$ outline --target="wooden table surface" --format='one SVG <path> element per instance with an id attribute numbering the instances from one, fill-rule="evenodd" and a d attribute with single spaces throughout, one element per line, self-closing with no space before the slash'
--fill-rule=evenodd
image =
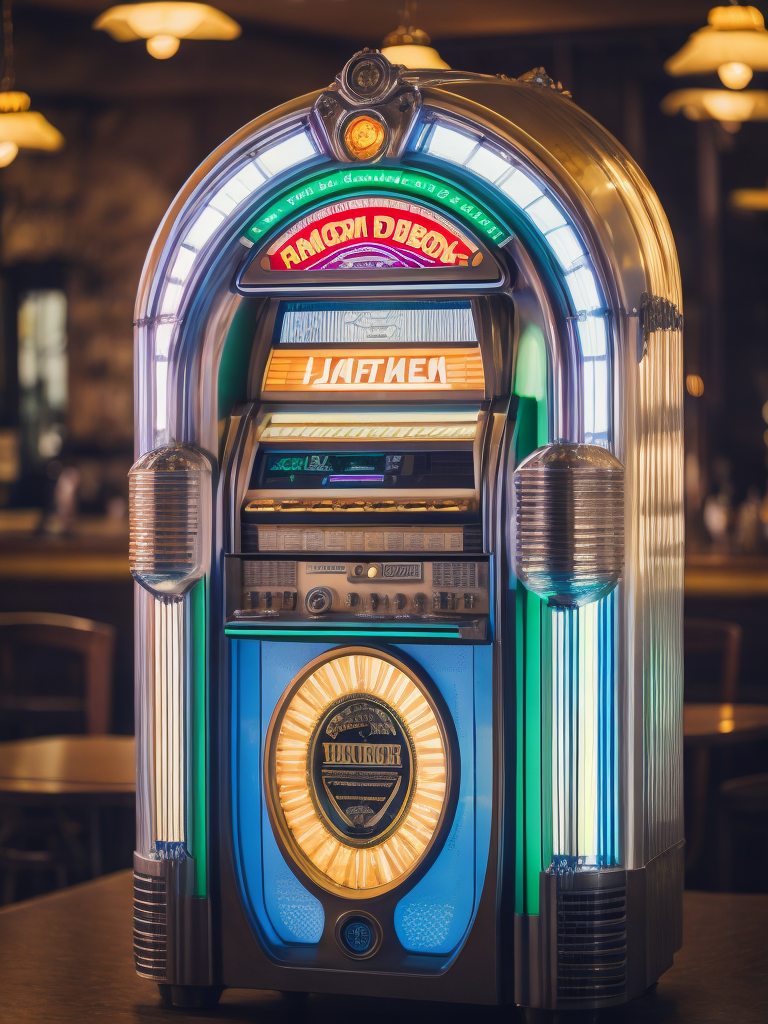
<path id="1" fill-rule="evenodd" d="M 279 993 L 226 990 L 218 1010 L 167 1010 L 161 1005 L 155 984 L 135 976 L 132 959 L 132 873 L 124 872 L 0 910 L 0 1020 L 21 1024 L 139 1024 L 145 1022 L 254 1021 L 276 1024 L 310 1021 L 314 1024 L 333 1024 L 360 1016 L 368 1024 L 421 1024 L 432 1019 L 448 1024 L 498 1024 L 524 1019 L 511 1012 L 443 1004 L 434 1006 L 412 1002 L 381 1000 L 354 1000 L 312 995 L 305 1004 L 287 1003 Z M 736 895 L 687 892 L 684 899 L 684 947 L 655 990 L 629 1006 L 606 1012 L 601 1021 L 631 1024 L 673 1022 L 696 1024 L 765 1024 L 768 999 L 768 895 Z M 584 1019 L 580 1016 L 564 1018 L 576 1024 Z"/>
<path id="2" fill-rule="evenodd" d="M 30 802 L 35 799 L 69 801 L 79 798 L 105 803 L 120 803 L 132 801 L 135 788 L 135 747 L 133 737 L 105 735 L 77 735 L 46 737 L 0 743 L 0 801 Z"/>
<path id="3" fill-rule="evenodd" d="M 684 725 L 683 723 L 684 739 L 687 746 L 698 745 L 711 746 L 751 740 L 768 735 L 768 704 L 719 704 L 686 702 L 683 707 Z"/>

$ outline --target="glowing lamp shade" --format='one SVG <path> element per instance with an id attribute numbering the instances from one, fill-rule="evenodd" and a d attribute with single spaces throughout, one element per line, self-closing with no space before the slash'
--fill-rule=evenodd
<path id="1" fill-rule="evenodd" d="M 736 92 L 725 90 L 692 88 L 677 90 L 669 94 L 662 100 L 661 110 L 671 116 L 682 112 L 686 118 L 693 121 L 716 120 L 726 123 L 738 123 L 749 121 L 768 120 L 768 90 L 751 90 L 744 92 Z"/>
<path id="2" fill-rule="evenodd" d="M 423 30 L 412 26 L 400 25 L 397 29 L 387 35 L 383 41 L 382 52 L 392 64 L 401 65 L 410 69 L 449 69 L 449 65 L 442 59 L 436 49 L 431 46 L 431 39 Z M 411 12 L 407 6 L 404 13 L 406 20 Z"/>
<path id="3" fill-rule="evenodd" d="M 733 5 L 713 8 L 708 14 L 708 25 L 692 34 L 684 46 L 665 63 L 665 69 L 670 75 L 679 76 L 710 73 L 717 71 L 724 85 L 732 89 L 743 89 L 750 81 L 753 70 L 768 70 L 768 32 L 765 28 L 762 14 L 752 6 Z"/>
<path id="4" fill-rule="evenodd" d="M 729 206 L 733 209 L 747 211 L 768 211 L 768 187 L 763 189 L 738 189 L 731 192 L 728 199 Z"/>
<path id="5" fill-rule="evenodd" d="M 20 148 L 27 148 L 54 151 L 61 149 L 65 141 L 63 136 L 41 113 L 29 110 L 30 98 L 26 93 L 15 91 L 1 91 L 0 96 L 0 168 L 9 165 L 15 158 Z"/>
<path id="6" fill-rule="evenodd" d="M 382 52 L 392 64 L 398 64 L 410 69 L 450 69 L 449 65 L 441 58 L 437 50 L 430 46 L 403 44 L 383 47 Z"/>
<path id="7" fill-rule="evenodd" d="M 98 17 L 93 24 L 94 29 L 106 31 L 117 41 L 124 42 L 145 39 L 148 52 L 158 59 L 168 59 L 178 50 L 179 39 L 233 40 L 241 34 L 241 27 L 232 18 L 215 8 L 206 4 L 167 1 L 161 2 L 121 5 L 111 8 Z"/>

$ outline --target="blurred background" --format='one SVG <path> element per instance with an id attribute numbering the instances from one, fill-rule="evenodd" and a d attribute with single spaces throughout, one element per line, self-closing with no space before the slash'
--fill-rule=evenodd
<path id="1" fill-rule="evenodd" d="M 107 6 L 100 0 L 16 0 L 12 11 L 5 0 L 2 112 L 24 110 L 3 99 L 21 91 L 64 139 L 58 149 L 21 148 L 11 160 L 0 116 L 0 265 L 0 746 L 44 735 L 131 735 L 133 730 L 133 587 L 127 564 L 127 472 L 133 460 L 133 303 L 144 258 L 155 230 L 179 187 L 209 152 L 240 126 L 278 103 L 328 84 L 356 49 L 377 45 L 398 25 L 420 27 L 451 68 L 515 77 L 541 65 L 625 145 L 657 190 L 675 235 L 682 271 L 685 322 L 687 563 L 686 568 L 686 702 L 718 706 L 713 742 L 686 741 L 688 884 L 700 888 L 745 887 L 727 844 L 747 834 L 765 845 L 768 742 L 758 726 L 742 729 L 733 706 L 768 706 L 768 92 L 768 61 L 741 90 L 725 90 L 715 71 L 673 78 L 664 65 L 707 20 L 710 4 L 696 0 L 645 0 L 640 4 L 600 0 L 473 0 L 423 0 L 406 14 L 397 0 L 225 0 L 219 5 L 243 30 L 234 40 L 183 40 L 171 57 L 154 58 L 141 39 L 122 42 L 91 26 Z M 130 797 L 32 807 L 34 801 L 0 800 L 0 903 L 130 863 L 133 824 Z M 61 646 L 41 647 L 42 630 L 60 629 Z M 708 100 L 701 90 L 719 90 L 720 99 Z"/>

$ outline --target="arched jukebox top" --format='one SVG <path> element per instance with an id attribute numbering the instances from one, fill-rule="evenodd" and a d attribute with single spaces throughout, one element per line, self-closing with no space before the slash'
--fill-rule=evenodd
<path id="1" fill-rule="evenodd" d="M 612 765 L 593 768 L 611 775 L 607 810 L 593 816 L 604 835 L 607 864 L 640 865 L 680 837 L 679 758 L 669 756 L 679 737 L 680 643 L 682 576 L 682 384 L 680 279 L 674 246 L 664 211 L 644 175 L 620 144 L 539 69 L 518 80 L 448 71 L 409 70 L 391 64 L 377 50 L 355 54 L 329 88 L 299 98 L 255 119 L 221 145 L 185 184 L 157 232 L 144 268 L 136 306 L 136 458 L 165 445 L 191 446 L 206 454 L 215 477 L 226 455 L 226 421 L 238 404 L 250 400 L 302 403 L 304 409 L 332 400 L 341 432 L 344 403 L 418 402 L 451 400 L 451 436 L 458 438 L 482 403 L 512 392 L 537 406 L 529 451 L 557 441 L 573 465 L 603 466 L 623 490 L 605 489 L 612 519 L 623 520 L 624 546 L 589 598 L 608 593 L 622 572 L 622 583 L 588 627 L 606 637 L 605 671 L 615 680 L 626 729 L 620 769 L 614 736 Z M 225 514 L 204 482 L 200 483 L 202 545 L 179 556 L 176 578 L 194 583 L 214 568 L 226 542 Z M 334 352 L 314 343 L 333 317 L 333 302 L 353 311 L 366 301 L 357 325 L 378 347 L 375 354 L 346 337 Z M 422 306 L 410 325 L 409 353 L 387 348 L 387 326 L 374 315 L 395 305 L 412 310 Z M 578 851 L 580 840 L 554 812 L 554 851 Z M 276 346 L 261 345 L 264 362 L 254 361 L 253 339 L 268 314 Z M 572 454 L 579 445 L 608 449 L 612 457 L 601 460 Z M 618 773 L 624 781 L 622 837 L 617 834 Z M 306 306 L 322 309 L 325 314 L 308 326 Z M 552 572 L 536 570 L 519 579 L 552 579 Z M 555 464 L 545 459 L 526 464 L 526 473 Z M 553 626 L 553 665 L 563 638 Z M 392 410 L 378 418 L 393 424 L 401 414 Z M 552 677 L 566 686 L 564 662 Z"/>

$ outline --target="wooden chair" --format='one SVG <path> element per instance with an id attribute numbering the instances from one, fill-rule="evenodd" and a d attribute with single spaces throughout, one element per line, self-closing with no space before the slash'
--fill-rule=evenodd
<path id="1" fill-rule="evenodd" d="M 16 735 L 5 735 L 6 739 L 27 737 L 53 732 L 76 732 L 73 728 L 62 728 L 62 715 L 67 715 L 68 723 L 74 725 L 78 714 L 85 727 L 79 730 L 92 734 L 103 734 L 109 731 L 112 708 L 112 673 L 115 638 L 115 627 L 83 618 L 51 613 L 20 612 L 0 614 L 0 718 Z M 54 680 L 52 686 L 50 660 L 53 656 L 59 659 L 57 671 L 62 671 L 63 692 L 58 692 Z M 40 679 L 39 661 L 47 653 L 49 660 L 45 680 Z M 81 663 L 81 672 L 71 672 L 72 661 Z"/>
<path id="2" fill-rule="evenodd" d="M 768 772 L 726 780 L 720 786 L 718 792 L 718 852 L 719 886 L 722 891 L 733 891 L 733 877 L 734 844 L 737 831 L 744 842 L 741 849 L 751 851 L 746 860 L 753 864 L 762 863 L 752 855 L 755 837 L 761 837 L 764 841 L 768 836 Z"/>
<path id="3" fill-rule="evenodd" d="M 684 622 L 684 655 L 686 663 L 685 672 L 684 697 L 686 701 L 715 701 L 721 703 L 734 703 L 737 697 L 743 631 L 740 625 L 729 621 L 686 618 Z M 704 848 L 710 779 L 711 750 L 707 745 L 693 749 L 687 788 L 685 868 L 690 869 L 696 865 Z M 708 673 L 709 682 L 696 678 L 691 662 L 697 658 L 711 661 L 713 657 L 718 659 Z"/>
<path id="4" fill-rule="evenodd" d="M 116 630 L 112 626 L 77 617 L 51 613 L 21 612 L 0 614 L 0 723 L 3 739 L 18 739 L 56 733 L 82 731 L 92 734 L 107 734 L 110 728 L 112 708 L 112 673 Z M 13 901 L 19 873 L 52 873 L 58 887 L 66 886 L 70 870 L 82 875 L 86 860 L 79 834 L 83 826 L 69 819 L 61 807 L 53 814 L 19 806 L 4 808 L 0 818 L 0 903 Z M 99 833 L 98 808 L 91 809 L 89 826 L 94 844 Z"/>
<path id="5" fill-rule="evenodd" d="M 741 626 L 732 622 L 717 620 L 686 618 L 684 622 L 684 654 L 686 659 L 719 656 L 719 670 L 711 674 L 713 682 L 708 686 L 699 679 L 694 679 L 690 670 L 686 670 L 685 687 L 685 700 L 714 700 L 724 703 L 732 703 L 736 700 L 738 685 L 743 631 Z"/>

